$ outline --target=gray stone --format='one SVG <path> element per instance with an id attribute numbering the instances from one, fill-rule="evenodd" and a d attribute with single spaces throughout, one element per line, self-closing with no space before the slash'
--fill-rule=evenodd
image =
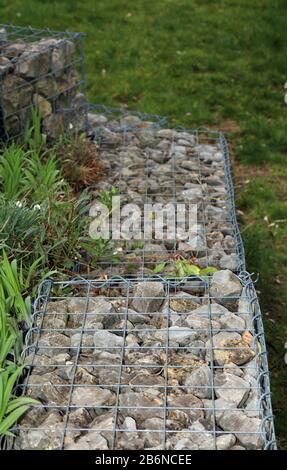
<path id="1" fill-rule="evenodd" d="M 27 82 L 21 78 L 16 76 L 12 74 L 7 74 L 4 78 L 2 82 L 2 104 L 6 114 L 14 113 L 14 112 L 23 108 L 31 104 L 32 96 L 33 87 Z"/>
<path id="2" fill-rule="evenodd" d="M 184 382 L 184 386 L 188 386 L 186 389 L 188 393 L 191 393 L 200 398 L 212 398 L 212 370 L 206 365 L 204 365 L 198 368 L 197 368 L 190 373 L 186 375 Z"/>
<path id="3" fill-rule="evenodd" d="M 213 298 L 217 300 L 217 302 L 225 306 L 230 308 L 239 302 L 237 301 L 242 291 L 242 286 L 240 281 L 236 275 L 232 272 L 228 270 L 223 270 L 217 272 L 213 274 L 211 284 L 210 292 Z"/>
<path id="4" fill-rule="evenodd" d="M 100 432 L 97 432 L 89 430 L 86 434 L 82 436 L 74 443 L 70 444 L 67 446 L 65 446 L 65 450 L 107 450 L 109 449 L 107 441 L 102 435 Z"/>
<path id="5" fill-rule="evenodd" d="M 219 450 L 229 450 L 236 442 L 236 437 L 232 434 L 223 434 L 225 435 L 221 435 L 216 438 L 216 449 Z"/>
<path id="6" fill-rule="evenodd" d="M 48 417 L 42 422 L 41 427 L 42 429 L 29 429 L 24 431 L 20 431 L 15 443 L 15 449 L 28 450 L 60 450 L 61 448 L 63 432 L 63 424 L 61 415 L 57 412 L 54 411 L 49 413 Z"/>
<path id="7" fill-rule="evenodd" d="M 197 339 L 198 335 L 198 333 L 192 329 L 187 327 L 183 327 L 173 326 L 168 328 L 168 333 L 169 341 L 172 343 L 176 343 L 180 345 L 181 346 L 186 346 L 190 345 L 193 340 Z M 159 337 L 159 335 L 157 332 L 157 337 Z M 163 333 L 164 336 L 167 333 Z M 162 337 L 165 339 L 165 336 Z"/>
<path id="8" fill-rule="evenodd" d="M 136 420 L 145 420 L 145 419 L 158 417 L 159 418 L 163 418 L 163 407 L 162 399 L 156 398 L 151 398 L 144 393 L 134 392 L 127 392 L 121 394 L 119 398 L 120 409 L 122 416 L 129 416 Z"/>
<path id="9" fill-rule="evenodd" d="M 75 387 L 73 391 L 71 401 L 72 405 L 76 405 L 82 407 L 97 407 L 105 405 L 113 405 L 115 401 L 115 396 L 110 390 L 102 388 L 98 386 L 85 386 L 83 387 Z"/>
<path id="10" fill-rule="evenodd" d="M 235 330 L 239 330 L 239 332 L 244 332 L 241 330 L 245 330 L 245 320 L 239 316 L 233 313 L 229 312 L 219 317 L 218 321 L 223 329 Z"/>
<path id="11" fill-rule="evenodd" d="M 256 418 L 251 418 L 247 417 L 243 411 L 237 410 L 227 410 L 223 412 L 217 417 L 217 421 L 220 427 L 225 431 L 232 432 L 236 436 L 238 440 L 245 448 L 250 449 L 262 449 L 262 447 L 264 442 L 262 434 L 260 432 L 260 428 L 261 420 Z"/>
<path id="12" fill-rule="evenodd" d="M 163 286 L 161 282 L 144 281 L 136 285 L 133 295 L 132 307 L 136 310 L 141 313 L 154 312 L 158 311 L 163 302 L 164 292 Z"/>
<path id="13" fill-rule="evenodd" d="M 69 390 L 70 390 L 68 386 L 66 387 L 62 385 L 68 384 L 57 375 L 57 371 L 40 375 L 32 374 L 29 378 L 27 389 L 27 395 L 46 404 L 53 405 L 63 405 L 67 404 Z"/>
<path id="14" fill-rule="evenodd" d="M 58 354 L 63 353 L 68 353 L 70 348 L 71 342 L 70 338 L 69 338 L 63 334 L 56 332 L 50 332 L 42 334 L 38 342 L 38 349 L 37 354 L 43 355 L 51 357 Z"/>
<path id="15" fill-rule="evenodd" d="M 235 376 L 237 375 L 226 373 L 219 373 L 215 375 L 214 383 L 215 387 L 215 393 L 218 398 L 221 398 L 228 402 L 233 403 L 235 407 L 242 407 L 246 401 L 249 395 L 250 389 L 249 383 L 240 377 Z"/>
<path id="16" fill-rule="evenodd" d="M 115 334 L 108 332 L 110 331 L 104 330 L 100 330 L 95 332 L 93 337 L 94 339 L 94 346 L 97 348 L 104 348 L 108 350 L 110 349 L 110 352 L 116 352 L 122 348 L 124 340 L 124 338 Z M 113 350 L 112 348 L 117 348 Z"/>
<path id="17" fill-rule="evenodd" d="M 34 79 L 40 76 L 44 75 L 48 73 L 51 61 L 51 52 L 48 50 L 39 52 L 35 51 L 26 51 L 22 53 L 18 61 L 15 66 L 15 73 L 23 78 L 28 79 Z"/>
<path id="18" fill-rule="evenodd" d="M 223 256 L 220 260 L 219 265 L 221 269 L 227 269 L 233 271 L 237 271 L 238 269 L 239 263 L 239 259 L 237 255 L 233 253 Z"/>
<path id="19" fill-rule="evenodd" d="M 77 333 L 71 336 L 71 342 L 70 355 L 72 356 L 76 356 L 78 352 L 78 349 L 81 348 L 82 353 L 88 354 L 92 353 L 94 350 L 94 345 L 93 336 L 88 334 L 85 334 Z"/>

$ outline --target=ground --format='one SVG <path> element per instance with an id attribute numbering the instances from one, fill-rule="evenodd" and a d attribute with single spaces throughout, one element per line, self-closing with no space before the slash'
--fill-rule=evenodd
<path id="1" fill-rule="evenodd" d="M 85 39 L 85 58 L 89 97 L 92 102 L 123 106 L 168 116 L 173 124 L 181 124 L 192 128 L 204 125 L 225 130 L 231 144 L 235 183 L 241 228 L 246 250 L 248 270 L 260 274 L 258 286 L 264 319 L 270 366 L 276 429 L 280 448 L 287 448 L 286 424 L 287 414 L 287 383 L 284 345 L 287 340 L 286 312 L 287 298 L 286 282 L 287 278 L 287 202 L 287 168 L 285 162 L 287 146 L 285 90 L 284 85 L 287 80 L 286 48 L 287 44 L 286 11 L 285 0 L 189 0 L 139 0 L 135 1 L 108 0 L 82 0 L 43 1 L 1 0 L 1 22 L 63 30 L 84 31 L 87 35 Z"/>

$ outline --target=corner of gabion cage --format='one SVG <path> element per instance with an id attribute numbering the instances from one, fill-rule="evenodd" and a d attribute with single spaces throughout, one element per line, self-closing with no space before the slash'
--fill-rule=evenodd
<path id="1" fill-rule="evenodd" d="M 8 25 L 0 25 L 0 140 L 5 141 L 17 138 L 23 138 L 26 128 L 31 124 L 32 110 L 36 110 L 41 119 L 42 132 L 46 134 L 48 138 L 55 138 L 60 134 L 70 129 L 77 131 L 86 128 L 87 116 L 87 103 L 85 91 L 85 81 L 83 67 L 84 57 L 83 59 L 82 33 L 59 32 L 48 30 L 33 29 L 29 27 L 25 28 Z"/>

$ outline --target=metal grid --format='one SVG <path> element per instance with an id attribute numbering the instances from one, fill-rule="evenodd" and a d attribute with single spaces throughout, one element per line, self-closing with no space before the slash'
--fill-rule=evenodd
<path id="1" fill-rule="evenodd" d="M 88 103 L 88 109 L 89 131 L 94 137 L 101 136 L 104 128 L 114 132 L 123 132 L 139 130 L 145 128 L 159 128 L 167 125 L 167 120 L 165 117 L 153 114 L 149 114 L 133 111 L 126 109 L 107 106 L 100 104 L 94 104 Z"/>
<path id="2" fill-rule="evenodd" d="M 123 204 L 133 202 L 143 208 L 144 204 L 160 202 L 164 204 L 185 202 L 183 192 L 186 188 L 196 186 L 202 190 L 199 202 L 198 224 L 201 231 L 202 244 L 193 250 L 181 244 L 184 249 L 179 249 L 178 240 L 169 241 L 168 244 L 146 239 L 142 247 L 138 247 L 138 243 L 121 241 L 115 244 L 115 252 L 120 248 L 122 254 L 108 259 L 102 259 L 97 263 L 107 275 L 136 273 L 138 275 L 152 274 L 152 269 L 161 261 L 171 261 L 181 255 L 186 258 L 196 258 L 200 267 L 212 266 L 221 267 L 213 255 L 215 248 L 221 250 L 221 255 L 236 254 L 237 264 L 233 270 L 239 272 L 245 269 L 245 259 L 243 245 L 236 218 L 233 187 L 232 182 L 228 147 L 225 137 L 221 132 L 211 131 L 205 129 L 189 130 L 182 128 L 155 130 L 126 131 L 119 133 L 96 135 L 96 143 L 100 156 L 106 167 L 104 182 L 99 184 L 98 190 L 107 189 L 113 186 L 117 188 L 122 199 Z M 191 146 L 187 146 L 186 168 L 180 168 L 175 150 L 178 141 L 182 140 L 180 136 L 189 136 Z M 156 152 L 163 143 L 165 132 L 174 134 L 165 148 L 165 157 L 163 163 L 156 162 L 151 166 L 151 153 Z M 207 186 L 208 180 L 212 177 L 212 172 L 220 174 L 221 193 L 216 191 L 216 186 Z M 212 149 L 213 153 L 211 159 L 207 162 L 202 158 L 204 148 Z M 131 163 L 129 153 L 136 153 L 136 159 Z M 217 212 L 218 208 L 224 209 L 220 219 Z M 155 174 L 158 179 L 156 185 L 152 180 Z M 224 233 L 224 240 L 221 239 L 221 229 Z M 217 153 L 217 161 L 213 156 Z"/>
<path id="3" fill-rule="evenodd" d="M 21 138 L 25 132 L 26 126 L 31 123 L 32 107 L 36 108 L 42 119 L 43 132 L 52 138 L 72 127 L 78 129 L 87 128 L 87 115 L 86 86 L 84 72 L 84 57 L 82 41 L 83 33 L 60 32 L 47 29 L 36 29 L 29 27 L 20 27 L 9 25 L 0 25 L 0 138 L 5 141 L 14 138 Z"/>
<path id="4" fill-rule="evenodd" d="M 276 449 L 266 349 L 261 313 L 255 289 L 250 275 L 243 271 L 239 276 L 243 292 L 225 298 L 233 312 L 233 326 L 223 323 L 224 311 L 218 310 L 218 297 L 212 296 L 211 277 L 170 280 L 161 278 L 128 280 L 120 277 L 104 281 L 79 279 L 67 282 L 46 280 L 40 286 L 31 328 L 28 333 L 23 356 L 27 364 L 27 375 L 24 383 L 18 385 L 18 392 L 39 398 L 43 402 L 34 407 L 12 431 L 16 434 L 14 441 L 7 441 L 6 446 L 11 448 L 82 449 L 211 449 L 243 448 L 272 450 Z M 188 379 L 189 374 L 200 373 L 204 368 L 210 372 L 206 383 L 199 374 L 195 380 Z M 229 334 L 234 339 L 228 343 L 216 343 L 217 334 Z M 47 341 L 51 335 L 60 335 L 62 341 Z M 222 374 L 232 380 L 229 384 L 221 380 Z M 144 281 L 148 281 L 147 291 L 142 289 Z M 74 334 L 78 334 L 76 343 L 72 339 Z M 182 336 L 178 339 L 178 325 Z"/>

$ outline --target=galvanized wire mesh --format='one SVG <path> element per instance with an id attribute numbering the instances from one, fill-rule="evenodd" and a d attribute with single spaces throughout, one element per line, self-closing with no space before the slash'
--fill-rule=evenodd
<path id="1" fill-rule="evenodd" d="M 183 128 L 154 130 L 150 129 L 127 130 L 116 132 L 102 128 L 95 140 L 101 160 L 104 164 L 106 169 L 103 182 L 95 188 L 99 191 L 116 187 L 123 203 L 136 203 L 144 210 L 144 205 L 159 203 L 163 204 L 198 203 L 198 216 L 197 220 L 199 232 L 194 234 L 194 242 L 189 245 L 182 243 L 177 239 L 160 242 L 147 238 L 145 233 L 143 242 L 131 241 L 127 242 L 121 241 L 114 244 L 116 256 L 99 260 L 97 264 L 108 275 L 121 274 L 151 275 L 156 265 L 161 262 L 167 262 L 168 273 L 171 274 L 170 266 L 176 257 L 196 258 L 196 263 L 202 268 L 209 266 L 233 269 L 236 273 L 245 269 L 244 249 L 235 214 L 234 194 L 231 176 L 230 163 L 227 143 L 222 133 L 204 129 L 188 130 Z M 183 161 L 182 156 L 177 153 L 177 149 L 184 146 L 186 154 Z M 96 274 L 100 275 L 100 268 Z M 144 220 L 142 223 L 144 233 Z"/>
<path id="2" fill-rule="evenodd" d="M 29 27 L 18 27 L 10 25 L 0 25 L 0 139 L 7 140 L 23 137 L 26 127 L 31 124 L 32 106 L 36 109 L 42 120 L 43 132 L 51 137 L 55 137 L 60 133 L 72 128 L 79 129 L 87 127 L 87 105 L 85 92 L 84 59 L 82 41 L 83 33 L 59 32 L 48 29 L 36 29 Z"/>
<path id="3" fill-rule="evenodd" d="M 7 446 L 15 448 L 78 449 L 230 449 L 276 449 L 266 349 L 261 313 L 255 289 L 250 275 L 243 271 L 236 280 L 232 279 L 240 289 L 222 298 L 222 293 L 214 290 L 211 277 L 195 277 L 175 280 L 161 278 L 128 280 L 119 277 L 103 281 L 78 279 L 67 282 L 46 280 L 40 287 L 31 328 L 28 333 L 23 356 L 27 364 L 27 373 L 24 383 L 18 385 L 18 392 L 40 399 L 40 403 L 27 413 L 14 428 L 16 439 L 5 442 Z"/>
<path id="4" fill-rule="evenodd" d="M 164 117 L 159 115 L 143 113 L 121 108 L 112 107 L 101 104 L 94 104 L 88 103 L 88 115 L 89 131 L 95 136 L 100 135 L 105 128 L 115 132 L 122 132 L 138 130 L 145 128 L 157 128 L 165 126 L 168 120 Z"/>

